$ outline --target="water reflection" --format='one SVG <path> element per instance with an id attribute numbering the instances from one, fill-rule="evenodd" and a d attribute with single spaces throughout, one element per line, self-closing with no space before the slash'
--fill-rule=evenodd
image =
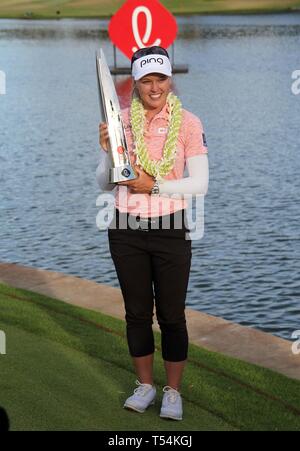
<path id="1" fill-rule="evenodd" d="M 47 40 L 76 39 L 81 40 L 86 39 L 90 39 L 94 40 L 99 39 L 107 39 L 108 35 L 107 30 L 103 29 L 93 29 L 89 30 L 79 29 L 72 29 L 64 30 L 63 28 L 59 29 L 55 28 L 40 28 L 36 27 L 32 29 L 24 28 L 19 29 L 17 28 L 10 28 L 6 29 L 4 28 L 0 29 L 0 38 L 12 39 L 31 40 Z"/>
<path id="2" fill-rule="evenodd" d="M 178 38 L 183 39 L 233 39 L 247 37 L 266 37 L 299 36 L 300 32 L 300 14 L 293 14 L 295 15 L 261 16 L 254 18 L 250 16 L 237 16 L 233 19 L 229 16 L 202 17 L 196 16 L 185 18 L 176 18 L 179 26 Z M 66 20 L 52 21 L 47 20 L 43 21 L 21 20 L 18 22 L 7 20 L 0 21 L 0 39 L 43 40 L 59 40 L 64 39 L 87 40 L 99 40 L 108 38 L 108 20 L 90 20 L 84 21 L 80 20 L 76 21 L 65 19 Z M 286 19 L 283 23 L 279 18 L 286 17 Z M 265 16 L 266 20 L 262 20 Z M 224 23 L 228 22 L 224 27 Z"/>

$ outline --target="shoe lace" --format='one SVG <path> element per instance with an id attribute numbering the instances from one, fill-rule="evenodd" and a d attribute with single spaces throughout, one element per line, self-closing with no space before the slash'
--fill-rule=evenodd
<path id="1" fill-rule="evenodd" d="M 135 394 L 139 396 L 145 396 L 152 387 L 150 384 L 143 384 L 136 380 L 136 385 L 138 385 L 138 386 L 134 391 Z"/>
<path id="2" fill-rule="evenodd" d="M 166 393 L 167 393 L 167 400 L 172 403 L 176 403 L 177 400 L 180 395 L 180 393 L 175 389 L 169 386 L 165 386 L 163 389 L 163 392 Z"/>

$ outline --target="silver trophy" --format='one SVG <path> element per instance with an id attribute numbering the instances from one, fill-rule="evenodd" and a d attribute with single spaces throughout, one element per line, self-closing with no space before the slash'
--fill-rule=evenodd
<path id="1" fill-rule="evenodd" d="M 110 169 L 109 180 L 110 183 L 116 183 L 122 181 L 132 180 L 137 177 L 131 165 L 125 133 L 121 113 L 120 105 L 113 81 L 103 50 L 101 48 L 100 51 L 96 53 L 96 62 L 100 105 L 102 120 L 107 123 L 109 135 L 109 150 L 112 160 L 113 167 Z"/>

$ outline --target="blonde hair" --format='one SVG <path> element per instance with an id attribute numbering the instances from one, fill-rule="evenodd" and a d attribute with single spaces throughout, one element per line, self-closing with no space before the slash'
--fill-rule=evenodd
<path id="1" fill-rule="evenodd" d="M 136 98 L 140 99 L 140 95 L 135 81 L 134 83 L 131 96 L 132 99 Z"/>

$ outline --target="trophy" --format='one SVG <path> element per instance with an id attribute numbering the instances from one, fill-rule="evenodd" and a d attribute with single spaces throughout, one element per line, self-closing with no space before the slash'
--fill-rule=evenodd
<path id="1" fill-rule="evenodd" d="M 136 179 L 136 175 L 131 165 L 126 139 L 119 102 L 112 77 L 108 66 L 106 60 L 103 50 L 101 48 L 100 51 L 96 53 L 96 61 L 100 107 L 102 118 L 108 125 L 109 141 L 109 151 L 112 161 L 112 168 L 110 168 L 109 178 L 109 182 L 112 183 Z"/>

